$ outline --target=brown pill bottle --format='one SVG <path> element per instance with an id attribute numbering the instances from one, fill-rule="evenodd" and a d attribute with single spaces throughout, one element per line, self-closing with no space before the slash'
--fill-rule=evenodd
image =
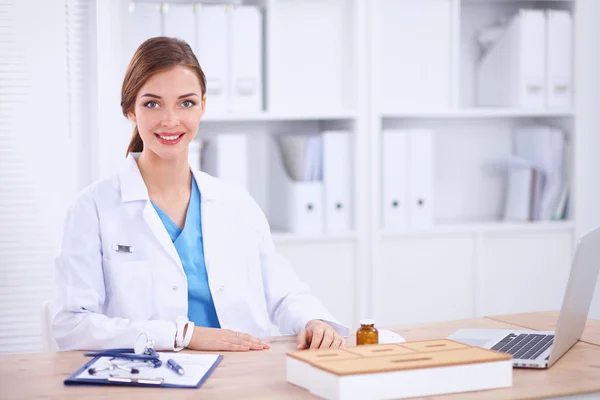
<path id="1" fill-rule="evenodd" d="M 375 321 L 371 319 L 365 319 L 360 321 L 360 327 L 356 333 L 356 342 L 357 346 L 363 345 L 374 344 L 378 344 L 378 331 L 375 327 Z"/>

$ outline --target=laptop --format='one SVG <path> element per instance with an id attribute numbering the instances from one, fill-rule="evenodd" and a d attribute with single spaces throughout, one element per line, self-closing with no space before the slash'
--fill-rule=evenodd
<path id="1" fill-rule="evenodd" d="M 560 312 L 559 317 L 555 331 L 516 330 L 494 329 L 460 329 L 451 334 L 449 338 L 456 341 L 513 355 L 513 366 L 521 368 L 549 368 L 553 364 L 580 339 L 585 325 L 593 296 L 600 268 L 600 226 L 582 236 L 578 242 Z"/>

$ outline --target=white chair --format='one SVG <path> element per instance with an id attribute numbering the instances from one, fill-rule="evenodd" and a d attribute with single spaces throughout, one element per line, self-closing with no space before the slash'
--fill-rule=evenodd
<path id="1" fill-rule="evenodd" d="M 51 300 L 45 302 L 43 306 L 42 313 L 42 350 L 45 352 L 53 352 L 58 351 L 58 347 L 53 337 L 52 332 L 53 308 L 53 304 Z"/>

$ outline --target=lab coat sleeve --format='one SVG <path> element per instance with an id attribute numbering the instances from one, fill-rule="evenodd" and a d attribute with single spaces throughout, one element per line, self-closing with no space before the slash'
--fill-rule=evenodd
<path id="1" fill-rule="evenodd" d="M 272 238 L 268 221 L 258 205 L 251 199 L 252 214 L 255 218 L 255 228 L 259 238 L 259 247 L 262 271 L 262 277 L 266 301 L 271 320 L 278 328 L 282 334 L 297 334 L 302 331 L 310 320 L 318 319 L 330 324 L 342 337 L 349 337 L 349 328 L 338 322 L 316 297 L 312 295 L 307 284 L 299 279 L 289 262 L 276 251 Z"/>
<path id="2" fill-rule="evenodd" d="M 52 325 L 52 332 L 59 350 L 96 350 L 110 348 L 131 348 L 137 335 L 144 330 L 155 341 L 155 350 L 173 350 L 176 331 L 175 321 L 152 320 L 148 321 L 135 321 L 123 318 L 112 318 L 102 314 L 106 294 L 103 274 L 100 226 L 95 202 L 90 193 L 91 189 L 82 194 L 69 210 L 65 221 L 62 247 L 59 255 L 56 259 L 55 270 L 54 311 Z"/>

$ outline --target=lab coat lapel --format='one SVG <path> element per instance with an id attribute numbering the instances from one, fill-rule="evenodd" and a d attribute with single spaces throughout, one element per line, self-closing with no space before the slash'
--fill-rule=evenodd
<path id="1" fill-rule="evenodd" d="M 210 181 L 210 177 L 198 171 L 194 171 L 194 175 L 200 192 L 200 206 L 205 264 L 209 278 L 214 278 L 219 269 L 214 267 L 218 262 L 225 240 L 224 233 L 222 227 L 223 222 L 221 217 L 220 202 L 215 198 L 214 183 Z"/>
<path id="2" fill-rule="evenodd" d="M 130 153 L 127 158 L 125 165 L 119 174 L 121 194 L 121 201 L 125 203 L 135 201 L 145 201 L 145 206 L 143 210 L 143 217 L 152 234 L 170 257 L 171 257 L 182 273 L 184 273 L 182 264 L 176 249 L 169 235 L 149 198 L 148 192 L 140 172 L 136 161 L 141 153 Z"/>
<path id="3" fill-rule="evenodd" d="M 203 200 L 201 204 L 202 232 L 205 262 L 207 273 L 210 277 L 214 277 L 218 270 L 219 269 L 214 267 L 218 264 L 219 256 L 222 251 L 222 247 L 225 239 L 222 235 L 222 231 L 220 224 L 223 222 L 219 220 L 219 205 L 215 201 Z"/>
<path id="4" fill-rule="evenodd" d="M 155 237 L 167 253 L 178 266 L 181 271 L 184 272 L 179 255 L 164 225 L 150 201 L 148 199 L 143 211 L 143 216 L 146 223 Z"/>

